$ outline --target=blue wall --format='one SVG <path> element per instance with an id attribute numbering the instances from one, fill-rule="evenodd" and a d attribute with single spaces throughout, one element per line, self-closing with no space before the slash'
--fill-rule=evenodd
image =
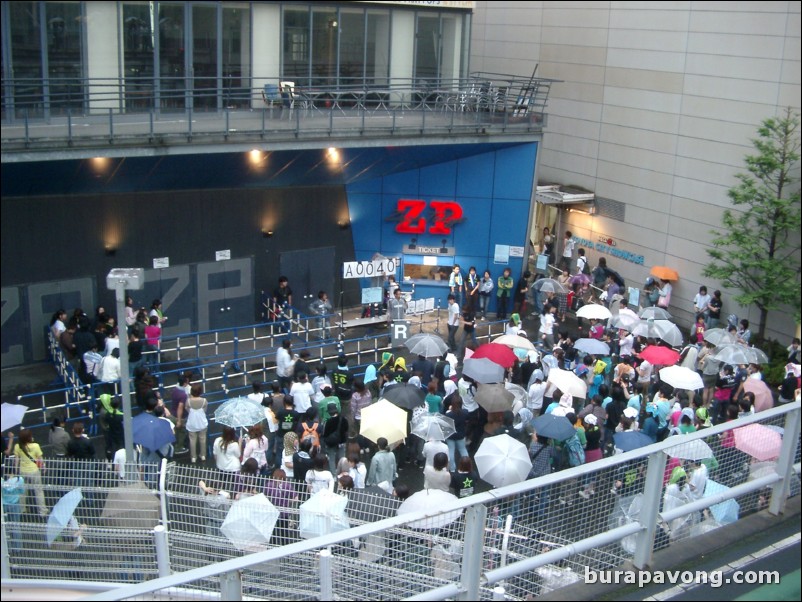
<path id="1" fill-rule="evenodd" d="M 397 221 L 386 219 L 396 213 L 397 201 L 401 198 L 445 201 L 454 200 L 462 206 L 464 221 L 453 226 L 447 245 L 455 248 L 456 256 L 438 257 L 440 265 L 460 264 L 466 274 L 469 266 L 474 265 L 480 274 L 488 268 L 496 281 L 506 265 L 494 264 L 495 245 L 525 246 L 536 159 L 537 143 L 528 143 L 500 149 L 496 146 L 489 152 L 347 185 L 346 191 L 354 238 L 356 260 L 369 260 L 377 251 L 387 256 L 403 256 L 403 250 L 413 236 L 395 232 Z M 447 289 L 441 285 L 423 286 L 419 282 L 416 288 L 416 298 L 435 296 L 445 305 Z M 418 234 L 418 245 L 441 246 L 443 235 Z M 513 256 L 507 264 L 516 280 L 523 271 L 523 258 Z M 361 286 L 370 286 L 365 280 Z"/>

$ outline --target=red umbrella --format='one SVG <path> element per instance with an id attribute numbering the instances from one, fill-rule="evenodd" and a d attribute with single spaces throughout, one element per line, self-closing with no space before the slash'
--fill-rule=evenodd
<path id="1" fill-rule="evenodd" d="M 472 357 L 474 359 L 486 358 L 505 368 L 513 366 L 517 358 L 512 349 L 504 345 L 493 343 L 488 343 L 480 346 L 476 349 Z"/>
<path id="2" fill-rule="evenodd" d="M 666 366 L 672 366 L 679 360 L 680 354 L 672 349 L 670 348 L 657 345 L 646 346 L 640 354 L 641 358 L 649 362 L 653 365 Z"/>

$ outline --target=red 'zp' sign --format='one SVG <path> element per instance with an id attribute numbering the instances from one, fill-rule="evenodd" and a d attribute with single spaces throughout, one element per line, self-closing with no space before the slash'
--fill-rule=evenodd
<path id="1" fill-rule="evenodd" d="M 425 200 L 400 199 L 397 204 L 397 212 L 402 215 L 402 219 L 395 228 L 397 232 L 407 234 L 421 234 L 426 232 L 433 234 L 447 235 L 451 233 L 451 225 L 461 220 L 463 213 L 462 207 L 454 201 L 429 201 L 429 206 L 433 211 L 432 225 L 427 230 L 427 220 L 423 215 L 427 204 Z"/>

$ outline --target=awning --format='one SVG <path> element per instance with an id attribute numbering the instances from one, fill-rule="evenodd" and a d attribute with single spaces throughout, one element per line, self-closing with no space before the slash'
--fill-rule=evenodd
<path id="1" fill-rule="evenodd" d="M 559 185 L 544 185 L 536 187 L 535 200 L 541 203 L 549 205 L 584 205 L 593 206 L 595 198 L 595 193 L 574 188 L 568 187 L 563 188 Z"/>

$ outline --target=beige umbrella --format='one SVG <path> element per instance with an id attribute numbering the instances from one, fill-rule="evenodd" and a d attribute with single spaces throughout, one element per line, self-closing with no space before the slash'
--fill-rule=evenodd
<path id="1" fill-rule="evenodd" d="M 407 412 L 385 399 L 380 398 L 378 402 L 363 409 L 360 427 L 360 434 L 374 442 L 383 437 L 391 444 L 401 441 L 407 437 Z"/>
<path id="2" fill-rule="evenodd" d="M 532 351 L 536 350 L 534 344 L 526 338 L 518 335 L 506 334 L 498 337 L 492 341 L 494 343 L 504 345 L 513 349 L 525 349 L 528 351 Z"/>
<path id="3" fill-rule="evenodd" d="M 475 401 L 489 413 L 500 412 L 511 410 L 515 398 L 514 394 L 506 389 L 502 382 L 497 384 L 478 384 L 476 393 L 474 396 Z"/>
<path id="4" fill-rule="evenodd" d="M 572 372 L 553 367 L 549 372 L 547 381 L 552 383 L 563 393 L 569 393 L 572 397 L 585 398 L 587 393 L 587 383 Z"/>

